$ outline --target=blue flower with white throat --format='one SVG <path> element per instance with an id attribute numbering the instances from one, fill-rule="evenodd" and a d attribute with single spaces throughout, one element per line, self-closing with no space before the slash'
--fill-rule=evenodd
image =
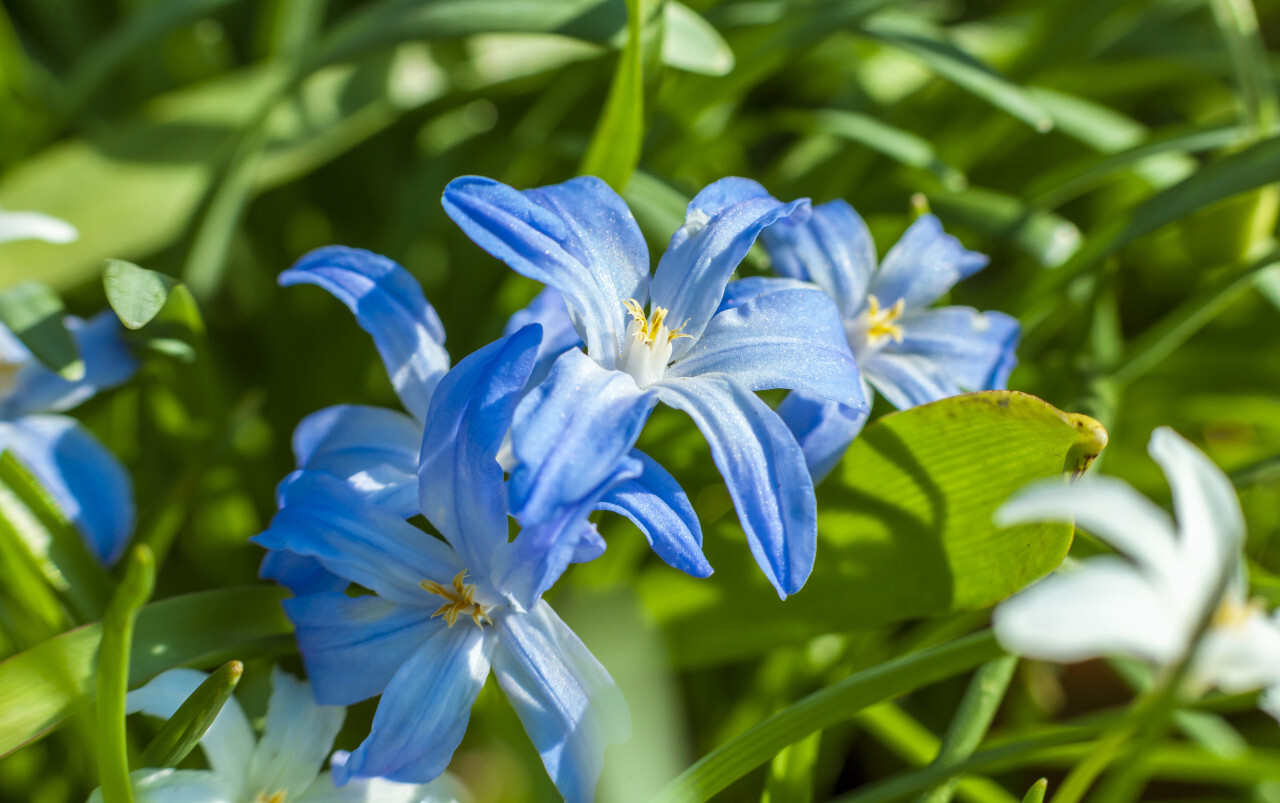
<path id="1" fill-rule="evenodd" d="M 437 540 L 391 511 L 362 498 L 349 484 L 323 472 L 298 472 L 281 487 L 282 509 L 255 542 L 316 560 L 329 573 L 374 593 L 355 597 L 336 591 L 302 595 L 285 601 L 318 702 L 341 706 L 382 694 L 370 734 L 335 773 L 340 784 L 353 777 L 380 776 L 407 782 L 425 782 L 443 773 L 466 730 L 470 709 L 492 669 L 562 794 L 570 801 L 591 801 L 607 747 L 630 738 L 626 703 L 606 671 L 542 598 L 571 561 L 599 551 L 599 538 L 586 517 L 609 493 L 644 474 L 640 460 L 625 459 L 589 493 L 548 521 L 525 527 L 509 539 L 504 473 L 496 458 L 534 365 L 541 334 L 534 324 L 485 347 L 459 362 L 440 382 L 431 399 L 417 468 L 420 511 L 443 537 Z"/>
<path id="2" fill-rule="evenodd" d="M 569 498 L 583 494 L 622 461 L 658 401 L 686 412 L 705 436 L 731 496 L 756 561 L 782 597 L 799 589 L 811 573 L 816 547 L 816 503 L 803 452 L 778 415 L 754 394 L 757 390 L 802 389 L 860 411 L 865 406 L 860 379 L 835 305 L 819 288 L 798 285 L 725 310 L 719 307 L 730 277 L 761 232 L 783 220 L 808 215 L 808 201 L 781 203 L 755 182 L 731 177 L 708 186 L 690 202 L 685 223 L 673 236 L 651 279 L 647 247 L 625 202 L 597 178 L 585 177 L 522 192 L 487 178 L 462 177 L 450 183 L 444 193 L 445 209 L 474 242 L 518 272 L 557 290 L 584 349 L 571 348 L 561 354 L 545 380 L 530 392 L 517 410 L 512 432 L 510 493 L 514 512 L 534 522 L 552 515 Z"/>
<path id="3" fill-rule="evenodd" d="M 837 303 L 849 343 L 859 366 L 868 399 L 874 388 L 899 410 L 968 391 L 1003 389 L 1014 364 L 1020 326 L 1008 315 L 958 306 L 930 307 L 956 283 L 986 266 L 986 256 L 967 250 L 953 237 L 945 233 L 936 217 L 926 214 L 916 220 L 877 266 L 875 245 L 862 218 L 843 200 L 816 206 L 809 220 L 786 220 L 766 230 L 761 238 L 776 271 L 788 280 L 748 279 L 730 286 L 724 305 L 731 306 L 794 286 L 791 280 L 816 284 Z M 789 395 L 778 410 L 804 448 L 813 475 L 820 479 L 830 471 L 865 423 L 867 414 L 802 390 Z"/>
<path id="4" fill-rule="evenodd" d="M 1108 477 L 1087 477 L 1070 486 L 1054 480 L 1021 490 L 995 513 L 999 526 L 1046 521 L 1072 522 L 1096 536 L 1119 553 L 1089 558 L 1054 573 L 997 606 L 993 618 L 994 634 L 1008 651 L 1034 658 L 1065 663 L 1106 656 L 1134 657 L 1162 669 L 1176 665 L 1194 648 L 1186 684 L 1195 695 L 1211 687 L 1230 693 L 1269 689 L 1264 708 L 1280 719 L 1280 618 L 1267 616 L 1259 604 L 1246 600 L 1247 582 L 1240 567 L 1245 534 L 1244 519 L 1230 479 L 1205 456 L 1171 429 L 1159 428 L 1152 435 L 1148 451 L 1163 470 L 1172 490 L 1176 520 L 1122 481 Z M 1207 616 L 1209 625 L 1198 645 L 1192 642 Z"/>
<path id="5" fill-rule="evenodd" d="M 136 803 L 464 803 L 469 799 L 454 777 L 446 775 L 426 785 L 404 784 L 378 778 L 360 780 L 339 788 L 334 785 L 331 771 L 321 771 L 327 757 L 334 769 L 344 766 L 349 755 L 342 751 L 329 754 L 346 713 L 344 708 L 316 705 L 308 685 L 275 668 L 272 674 L 272 687 L 262 739 L 256 738 L 243 709 L 234 697 L 229 698 L 199 742 L 209 765 L 208 770 L 143 768 L 130 773 Z M 126 697 L 127 712 L 169 719 L 206 678 L 205 673 L 190 669 L 174 669 L 163 673 Z M 103 794 L 96 789 L 88 803 L 100 803 Z"/>

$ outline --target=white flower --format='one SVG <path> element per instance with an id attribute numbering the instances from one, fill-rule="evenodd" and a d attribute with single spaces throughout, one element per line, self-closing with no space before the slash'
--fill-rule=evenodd
<path id="1" fill-rule="evenodd" d="M 200 741 L 210 770 L 140 769 L 130 774 L 136 803 L 458 803 L 469 799 L 456 780 L 447 773 L 426 785 L 399 783 L 379 778 L 357 779 L 338 789 L 327 772 L 319 771 L 345 718 L 345 708 L 315 704 L 309 684 L 275 668 L 272 677 L 273 687 L 261 740 L 256 740 L 245 713 L 234 697 L 230 698 Z M 205 673 L 186 668 L 167 671 L 127 697 L 127 712 L 169 718 L 206 677 Z M 332 755 L 331 764 L 342 764 L 348 756 L 343 750 Z M 101 803 L 101 790 L 94 790 L 88 803 Z"/>
<path id="2" fill-rule="evenodd" d="M 7 212 L 0 208 L 0 243 L 12 241 L 34 239 L 42 240 L 52 243 L 63 244 L 75 241 L 79 237 L 75 227 L 64 221 L 38 212 L 24 211 Z"/>
<path id="3" fill-rule="evenodd" d="M 1074 522 L 1112 547 L 1120 554 L 1094 557 L 1052 575 L 996 607 L 992 623 L 999 642 L 1011 652 L 1050 661 L 1071 662 L 1104 656 L 1126 656 L 1142 659 L 1159 668 L 1169 668 L 1184 657 L 1206 612 L 1215 611 L 1191 666 L 1187 685 L 1196 692 L 1215 687 L 1229 693 L 1271 688 L 1265 708 L 1280 719 L 1280 620 L 1269 619 L 1257 605 L 1246 600 L 1247 582 L 1239 565 L 1244 539 L 1244 518 L 1229 479 L 1205 455 L 1169 428 L 1154 431 L 1148 449 L 1170 483 L 1177 521 L 1122 481 L 1108 477 L 1091 477 L 1069 486 L 1056 481 L 1039 483 L 1018 493 L 995 513 L 998 526 L 1047 521 Z M 1216 595 L 1225 572 L 1236 572 L 1224 594 Z"/>

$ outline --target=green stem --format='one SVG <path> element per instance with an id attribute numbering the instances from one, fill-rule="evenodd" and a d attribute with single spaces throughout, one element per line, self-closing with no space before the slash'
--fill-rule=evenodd
<path id="1" fill-rule="evenodd" d="M 104 803 L 132 803 L 133 798 L 129 775 L 125 715 L 130 655 L 137 612 L 149 598 L 154 588 L 154 558 L 149 548 L 139 544 L 130 553 L 123 579 L 108 607 L 103 623 L 102 637 L 99 649 L 97 681 L 99 770 Z"/>
<path id="2" fill-rule="evenodd" d="M 739 778 L 770 759 L 783 748 L 816 731 L 846 719 L 866 707 L 961 673 L 1003 654 L 993 635 L 987 630 L 944 645 L 901 657 L 857 673 L 812 694 L 739 735 L 702 758 L 665 787 L 655 799 L 671 803 L 701 802 L 709 799 Z"/>

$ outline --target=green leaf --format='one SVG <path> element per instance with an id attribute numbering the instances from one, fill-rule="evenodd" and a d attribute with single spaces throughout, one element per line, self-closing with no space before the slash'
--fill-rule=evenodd
<path id="1" fill-rule="evenodd" d="M 157 768 L 174 767 L 195 748 L 236 688 L 243 673 L 243 664 L 239 661 L 230 661 L 211 674 L 182 704 L 166 723 L 143 752 L 136 766 Z"/>
<path id="2" fill-rule="evenodd" d="M 1048 787 L 1048 782 L 1046 778 L 1041 778 L 1029 788 L 1023 799 L 1023 803 L 1043 803 Z"/>
<path id="3" fill-rule="evenodd" d="M 930 171 L 950 190 L 957 191 L 967 187 L 967 180 L 963 173 L 940 158 L 929 141 L 909 131 L 892 126 L 871 115 L 828 109 L 816 111 L 807 115 L 815 132 L 831 135 L 860 144 L 903 164 Z"/>
<path id="4" fill-rule="evenodd" d="M 120 260 L 108 260 L 103 273 L 103 282 L 108 302 L 126 327 L 134 330 L 142 328 L 158 314 L 168 301 L 171 293 L 178 284 L 177 280 L 158 272 L 147 270 L 128 262 Z"/>
<path id="5" fill-rule="evenodd" d="M 707 527 L 706 552 L 716 572 L 707 580 L 691 578 L 659 565 L 638 582 L 643 600 L 668 635 L 675 662 L 684 665 L 705 665 L 747 658 L 782 644 L 800 643 L 821 634 L 987 607 L 1057 567 L 1071 544 L 1072 526 L 1064 524 L 1038 524 L 998 530 L 992 523 L 993 511 L 1015 491 L 1032 480 L 1081 471 L 1105 445 L 1106 433 L 1093 419 L 1061 412 L 1037 398 L 1018 392 L 990 391 L 951 398 L 885 416 L 865 428 L 835 472 L 818 489 L 819 558 L 805 588 L 783 602 L 754 565 L 731 507 L 723 505 L 723 518 Z"/>
<path id="6" fill-rule="evenodd" d="M 735 59 L 732 50 L 715 28 L 696 12 L 677 0 L 667 0 L 664 5 L 664 30 L 662 46 L 662 61 L 672 67 L 694 73 L 713 76 L 727 75 L 734 69 Z"/>
<path id="7" fill-rule="evenodd" d="M 61 299 L 50 287 L 42 282 L 26 281 L 0 294 L 0 320 L 31 352 L 39 361 L 68 380 L 77 381 L 83 377 L 85 368 L 73 337 L 64 322 L 65 312 Z"/>
<path id="8" fill-rule="evenodd" d="M 278 602 L 288 593 L 275 587 L 253 586 L 221 589 L 176 597 L 147 605 L 139 611 L 129 666 L 129 684 L 134 686 L 165 670 L 178 666 L 207 666 L 220 663 L 235 655 L 245 658 L 289 648 L 291 627 Z M 0 720 L 6 724 L 0 731 L 0 758 L 51 730 L 71 714 L 89 704 L 94 699 L 96 658 L 104 629 L 97 623 L 71 630 L 0 663 Z"/>
<path id="9" fill-rule="evenodd" d="M 127 736 L 125 720 L 130 658 L 137 613 L 153 593 L 155 578 L 155 561 L 151 550 L 143 543 L 132 548 L 127 558 L 124 577 L 111 601 L 103 621 L 97 664 L 97 718 L 99 778 L 105 803 L 132 803 L 133 798 L 129 772 Z"/>
<path id="10" fill-rule="evenodd" d="M 602 113 L 580 168 L 580 174 L 598 176 L 619 191 L 623 189 L 639 162 L 644 133 L 643 104 L 643 66 L 642 33 L 644 22 L 642 12 L 642 0 L 628 0 L 628 37 Z"/>
<path id="11" fill-rule="evenodd" d="M 971 188 L 961 193 L 929 192 L 927 198 L 943 220 L 958 222 L 990 236 L 1006 240 L 1044 267 L 1056 267 L 1067 261 L 1080 248 L 1081 234 L 1075 224 L 1052 212 L 1032 206 L 1013 196 L 982 188 Z"/>
<path id="12" fill-rule="evenodd" d="M 1002 654 L 990 631 L 983 631 L 946 644 L 894 659 L 854 674 L 806 697 L 780 712 L 771 716 L 707 754 L 670 783 L 654 800 L 664 803 L 699 803 L 710 799 L 732 783 L 768 760 L 785 747 L 823 728 L 841 721 L 869 706 L 964 672 Z"/>

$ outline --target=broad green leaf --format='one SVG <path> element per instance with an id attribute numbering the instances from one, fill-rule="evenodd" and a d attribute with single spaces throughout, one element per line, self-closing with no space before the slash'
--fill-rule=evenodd
<path id="1" fill-rule="evenodd" d="M 234 691 L 243 673 L 243 664 L 239 661 L 230 661 L 211 674 L 178 708 L 145 749 L 137 763 L 137 767 L 174 767 L 195 748 Z"/>
<path id="2" fill-rule="evenodd" d="M 699 803 L 710 799 L 732 783 L 768 760 L 785 747 L 820 729 L 844 720 L 866 707 L 964 672 L 1002 653 L 988 630 L 946 644 L 894 659 L 847 677 L 810 695 L 759 723 L 709 753 L 671 782 L 654 800 L 663 803 Z"/>
<path id="3" fill-rule="evenodd" d="M 291 627 L 278 602 L 288 593 L 273 587 L 253 586 L 221 589 L 176 597 L 147 605 L 139 611 L 129 665 L 129 683 L 132 687 L 167 669 L 179 666 L 207 666 L 223 662 L 233 655 L 242 658 L 273 652 L 287 645 Z M 94 699 L 96 660 L 103 629 L 99 622 L 64 633 L 0 663 L 0 720 L 6 724 L 0 731 L 0 758 L 47 732 Z"/>
<path id="4" fill-rule="evenodd" d="M 123 324 L 130 329 L 140 329 L 153 319 L 167 303 L 171 293 L 178 284 L 176 280 L 166 275 L 145 269 L 131 263 L 120 260 L 108 260 L 102 276 L 107 299 Z"/>
<path id="5" fill-rule="evenodd" d="M 7 327 L 30 351 L 41 363 L 73 382 L 83 377 L 85 368 L 74 340 L 64 321 L 65 309 L 59 296 L 44 282 L 26 281 L 0 294 L 0 323 Z"/>
<path id="6" fill-rule="evenodd" d="M 107 573 L 88 549 L 82 535 L 60 509 L 52 496 L 18 460 L 12 452 L 5 452 L 0 458 L 0 489 L 7 492 L 0 500 L 0 512 L 42 573 L 48 584 L 62 596 L 81 621 L 91 621 L 101 616 L 109 597 L 111 581 Z"/>
<path id="7" fill-rule="evenodd" d="M 1081 471 L 1104 446 L 1106 435 L 1098 423 L 1084 416 L 1065 414 L 1036 398 L 1019 392 L 991 391 L 950 398 L 886 416 L 864 429 L 835 472 L 818 487 L 818 550 L 814 571 L 804 589 L 782 602 L 751 560 L 734 513 L 726 506 L 721 520 L 707 524 L 706 553 L 716 572 L 706 580 L 693 579 L 663 566 L 652 569 L 639 583 L 643 600 L 667 632 L 677 664 L 706 665 L 746 658 L 780 645 L 800 643 L 821 634 L 990 606 L 1053 569 L 1066 556 L 1073 528 L 1065 524 L 1038 524 L 998 530 L 992 523 L 993 512 L 1010 494 L 1032 480 Z"/>
<path id="8" fill-rule="evenodd" d="M 103 619 L 97 664 L 97 699 L 98 769 L 104 800 L 123 803 L 131 803 L 133 799 L 129 765 L 126 726 L 126 696 L 128 691 L 130 655 L 138 611 L 150 597 L 154 589 L 156 567 L 154 556 L 146 544 L 138 544 L 131 549 L 126 559 L 124 576 L 114 595 Z"/>
<path id="9" fill-rule="evenodd" d="M 692 9 L 676 0 L 667 0 L 664 5 L 664 28 L 662 46 L 662 61 L 672 67 L 690 72 L 714 76 L 726 75 L 733 70 L 735 63 L 734 53 L 714 27 Z"/>
<path id="10" fill-rule="evenodd" d="M 601 177 L 617 191 L 623 188 L 639 163 L 644 134 L 644 117 L 642 32 L 644 25 L 643 0 L 627 0 L 628 18 L 628 39 L 621 55 L 605 105 L 580 168 L 579 173 Z"/>

